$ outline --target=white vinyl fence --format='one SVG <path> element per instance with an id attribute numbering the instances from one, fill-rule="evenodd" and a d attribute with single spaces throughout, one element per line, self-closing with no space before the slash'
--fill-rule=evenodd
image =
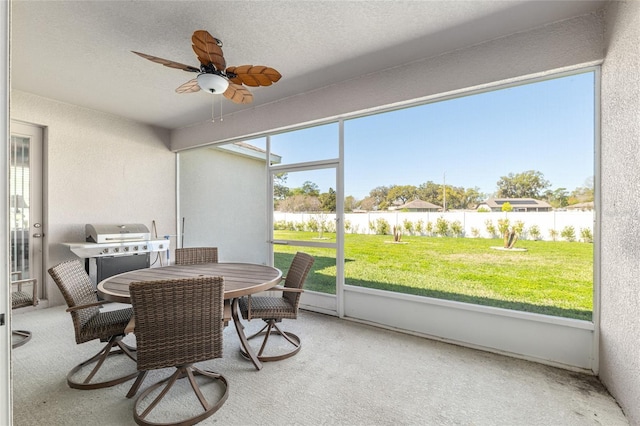
<path id="1" fill-rule="evenodd" d="M 345 215 L 344 227 L 347 233 L 376 234 L 382 220 L 389 225 L 386 233 L 391 234 L 394 227 L 399 227 L 404 235 L 437 235 L 437 224 L 439 219 L 446 221 L 452 236 L 457 233 L 451 231 L 452 225 L 461 231 L 458 236 L 470 238 L 492 238 L 498 236 L 490 234 L 490 223 L 497 231 L 500 220 L 508 219 L 510 227 L 520 222 L 524 225 L 520 239 L 563 240 L 562 233 L 572 226 L 576 241 L 593 242 L 584 236 L 593 237 L 593 228 L 595 217 L 594 211 L 513 212 L 478 212 L 474 211 L 436 212 L 415 212 L 388 211 L 384 212 L 349 213 Z M 335 231 L 335 214 L 315 212 L 304 213 L 274 212 L 275 229 L 316 230 L 316 224 L 324 224 L 325 231 L 330 232 Z M 540 235 L 536 237 L 535 227 Z"/>

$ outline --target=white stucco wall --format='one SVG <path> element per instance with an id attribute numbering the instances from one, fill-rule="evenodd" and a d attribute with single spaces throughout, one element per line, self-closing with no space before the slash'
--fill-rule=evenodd
<path id="1" fill-rule="evenodd" d="M 268 263 L 267 230 L 266 175 L 265 162 L 222 151 L 213 147 L 190 150 L 179 154 L 179 176 L 180 222 L 184 216 L 184 247 L 214 246 L 218 247 L 219 261 L 234 261 L 260 263 Z"/>
<path id="2" fill-rule="evenodd" d="M 45 212 L 44 231 L 48 250 L 45 254 L 45 270 L 64 260 L 78 258 L 60 243 L 85 241 L 84 226 L 88 223 L 143 223 L 151 229 L 152 221 L 156 222 L 158 235 L 175 234 L 176 213 L 175 182 L 175 154 L 168 149 L 169 132 L 119 117 L 55 101 L 24 92 L 11 91 L 10 115 L 12 119 L 28 122 L 45 128 Z M 46 272 L 46 292 L 50 305 L 64 304 L 63 297 Z"/>
<path id="3" fill-rule="evenodd" d="M 177 150 L 300 124 L 339 116 L 436 96 L 472 88 L 479 88 L 535 74 L 542 75 L 553 70 L 570 69 L 580 64 L 597 63 L 603 59 L 602 36 L 602 17 L 597 14 L 589 14 L 498 39 L 438 56 L 396 67 L 382 72 L 366 75 L 312 92 L 302 94 L 274 103 L 255 108 L 248 108 L 227 117 L 221 122 L 207 122 L 172 131 L 170 149 Z M 279 84 L 287 84 L 284 78 Z"/>
<path id="4" fill-rule="evenodd" d="M 608 7 L 606 15 L 606 58 L 602 68 L 602 106 L 601 201 L 602 205 L 601 224 L 601 312 L 600 335 L 600 378 L 622 407 L 632 425 L 640 425 L 640 261 L 640 242 L 637 237 L 640 227 L 640 111 L 640 1 L 612 2 Z"/>

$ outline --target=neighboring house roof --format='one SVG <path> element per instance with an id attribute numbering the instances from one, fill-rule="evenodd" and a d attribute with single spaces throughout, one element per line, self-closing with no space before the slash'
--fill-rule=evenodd
<path id="1" fill-rule="evenodd" d="M 441 206 L 436 205 L 432 203 L 421 200 L 416 199 L 408 202 L 398 207 L 398 209 L 421 209 L 436 210 L 441 209 Z"/>
<path id="2" fill-rule="evenodd" d="M 513 210 L 546 209 L 551 209 L 551 205 L 545 201 L 533 199 L 534 198 L 488 198 L 483 204 L 487 206 L 493 210 L 500 210 L 504 204 L 508 202 L 512 206 Z"/>

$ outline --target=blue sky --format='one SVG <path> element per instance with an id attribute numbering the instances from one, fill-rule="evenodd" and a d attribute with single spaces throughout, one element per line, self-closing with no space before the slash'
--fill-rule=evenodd
<path id="1" fill-rule="evenodd" d="M 551 189 L 563 187 L 570 191 L 585 184 L 594 174 L 594 73 L 590 72 L 498 90 L 345 121 L 345 194 L 361 199 L 377 186 L 404 185 L 418 185 L 427 181 L 442 183 L 445 176 L 447 185 L 469 188 L 478 187 L 482 193 L 493 193 L 501 176 L 532 170 L 540 171 L 551 184 Z M 331 124 L 272 136 L 272 151 L 283 157 L 284 164 L 338 157 L 338 124 Z M 300 187 L 304 181 L 309 180 L 319 185 L 322 191 L 335 186 L 332 172 L 328 171 L 289 173 L 286 184 L 290 187 Z"/>

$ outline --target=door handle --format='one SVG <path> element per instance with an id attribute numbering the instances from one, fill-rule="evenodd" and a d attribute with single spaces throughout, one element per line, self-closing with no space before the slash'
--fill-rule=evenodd
<path id="1" fill-rule="evenodd" d="M 35 234 L 33 234 L 32 237 L 35 238 L 42 238 L 43 236 L 43 234 L 37 233 Z"/>

